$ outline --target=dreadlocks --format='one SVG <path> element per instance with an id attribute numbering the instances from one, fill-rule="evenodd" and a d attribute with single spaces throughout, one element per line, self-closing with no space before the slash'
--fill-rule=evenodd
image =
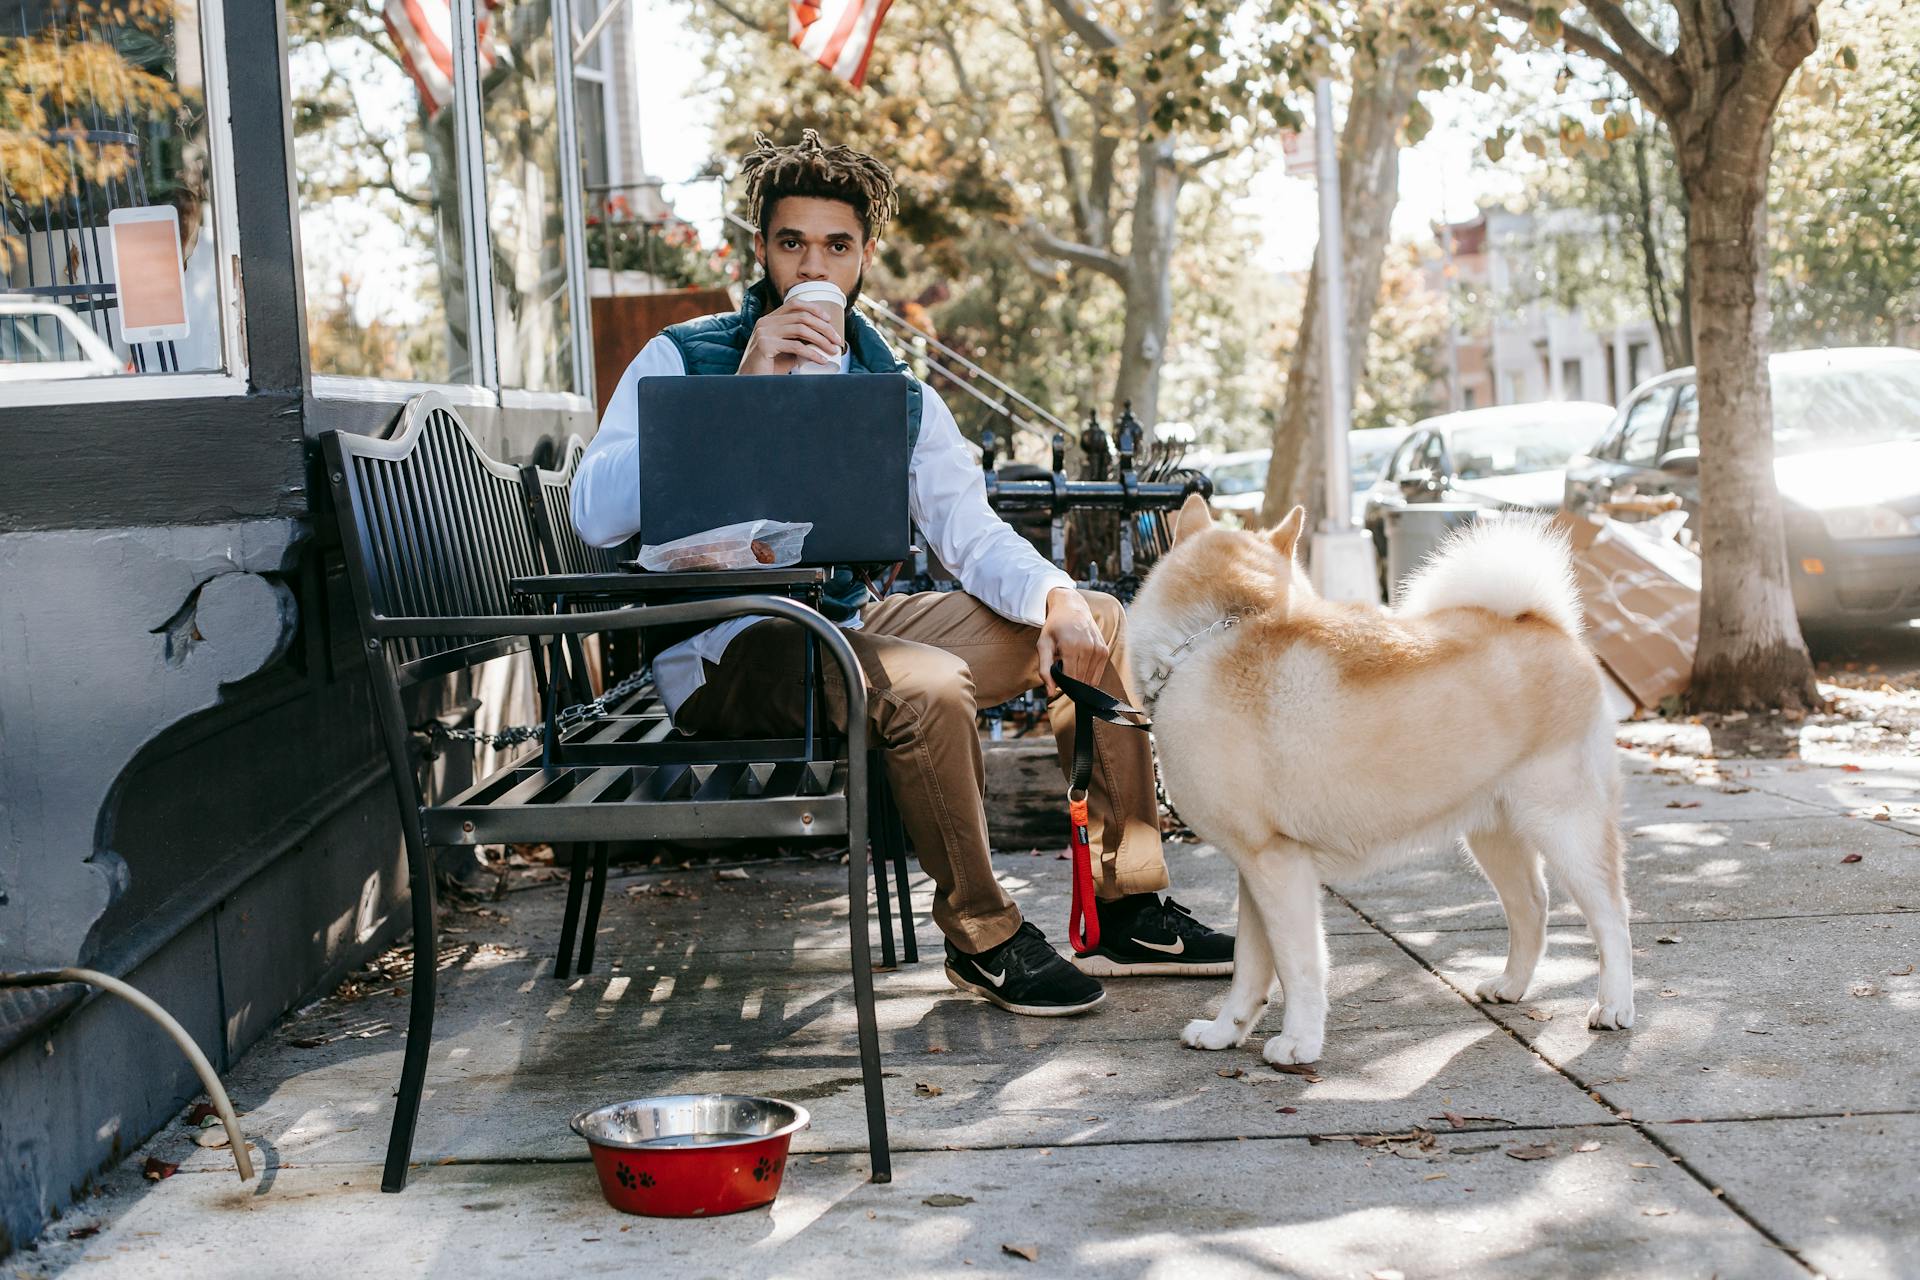
<path id="1" fill-rule="evenodd" d="M 799 143 L 783 147 L 774 145 L 767 135 L 756 133 L 756 147 L 743 159 L 741 171 L 746 181 L 746 212 L 764 237 L 770 236 L 772 213 L 780 200 L 787 197 L 811 197 L 841 200 L 854 208 L 869 241 L 879 234 L 898 211 L 898 190 L 889 169 L 873 157 L 844 145 L 826 146 L 814 129 L 805 129 Z"/>

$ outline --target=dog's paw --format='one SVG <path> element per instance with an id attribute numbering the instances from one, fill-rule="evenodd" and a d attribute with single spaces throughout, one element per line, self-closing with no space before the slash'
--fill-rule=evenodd
<path id="1" fill-rule="evenodd" d="M 1277 1066 L 1283 1065 L 1311 1063 L 1319 1060 L 1323 1047 L 1321 1035 L 1307 1036 L 1283 1032 L 1267 1040 L 1263 1050 L 1263 1058 L 1269 1063 Z"/>
<path id="2" fill-rule="evenodd" d="M 1633 1026 L 1635 1014 L 1631 1000 L 1621 1003 L 1597 1002 L 1589 1008 L 1587 1023 L 1590 1028 L 1599 1029 L 1624 1030 Z"/>
<path id="3" fill-rule="evenodd" d="M 1180 1036 L 1181 1043 L 1187 1047 L 1205 1050 L 1222 1050 L 1235 1047 L 1244 1040 L 1245 1034 L 1229 1020 L 1219 1019 L 1194 1019 L 1187 1024 Z"/>
<path id="4" fill-rule="evenodd" d="M 1527 984 L 1514 982 L 1503 976 L 1486 980 L 1478 984 L 1475 992 L 1477 1001 L 1488 1003 L 1517 1003 L 1524 998 Z"/>

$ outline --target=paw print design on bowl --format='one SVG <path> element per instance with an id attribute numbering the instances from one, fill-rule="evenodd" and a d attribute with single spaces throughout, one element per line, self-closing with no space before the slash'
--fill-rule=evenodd
<path id="1" fill-rule="evenodd" d="M 644 1188 L 650 1188 L 654 1186 L 656 1181 L 650 1173 L 643 1171 L 638 1176 L 639 1185 Z"/>
<path id="2" fill-rule="evenodd" d="M 624 1161 L 617 1164 L 616 1176 L 621 1185 L 628 1189 L 632 1189 L 636 1184 L 635 1174 Z"/>
<path id="3" fill-rule="evenodd" d="M 764 1181 L 776 1174 L 780 1167 L 778 1162 L 768 1157 L 762 1157 L 752 1172 L 756 1181 Z"/>

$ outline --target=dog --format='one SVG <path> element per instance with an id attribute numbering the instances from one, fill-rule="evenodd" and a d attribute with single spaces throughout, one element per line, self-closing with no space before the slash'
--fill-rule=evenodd
<path id="1" fill-rule="evenodd" d="M 1189 1047 L 1218 1051 L 1243 1044 L 1266 1009 L 1276 976 L 1285 999 L 1282 1026 L 1262 1055 L 1273 1065 L 1316 1062 L 1324 1049 L 1328 960 L 1320 909 L 1321 885 L 1463 841 L 1501 900 L 1510 933 L 1505 972 L 1477 987 L 1482 1002 L 1517 1002 L 1524 997 L 1545 947 L 1548 866 L 1585 916 L 1599 952 L 1598 994 L 1587 1015 L 1590 1028 L 1623 1029 L 1634 1022 L 1632 964 L 1619 823 L 1620 780 L 1600 670 L 1584 642 L 1567 541 L 1542 517 L 1481 521 L 1457 533 L 1411 578 L 1397 609 L 1320 600 L 1295 558 L 1305 514 L 1298 506 L 1270 532 L 1217 529 L 1204 499 L 1194 494 L 1176 516 L 1172 547 L 1147 577 L 1130 611 L 1133 676 L 1154 722 L 1166 792 L 1195 833 L 1230 855 L 1239 872 L 1239 928 L 1233 982 L 1217 1017 L 1190 1021 L 1179 1037 Z"/>

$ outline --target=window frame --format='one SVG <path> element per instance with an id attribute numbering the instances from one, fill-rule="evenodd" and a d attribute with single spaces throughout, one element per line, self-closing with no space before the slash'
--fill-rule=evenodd
<path id="1" fill-rule="evenodd" d="M 217 271 L 216 292 L 222 332 L 219 346 L 224 367 L 220 370 L 182 373 L 140 372 L 94 378 L 22 381 L 8 384 L 7 405 L 14 408 L 84 404 L 128 403 L 147 400 L 239 397 L 247 394 L 250 370 L 247 358 L 242 287 L 243 256 L 238 220 L 225 25 L 225 0 L 198 0 L 200 53 L 206 93 L 208 147 L 214 205 L 211 223 L 222 264 Z"/>
<path id="2" fill-rule="evenodd" d="M 1628 405 L 1621 417 L 1621 425 L 1610 443 L 1607 456 L 1610 460 L 1625 466 L 1653 469 L 1661 453 L 1671 415 L 1678 396 L 1673 383 L 1663 383 L 1648 388 Z M 1642 463 L 1628 459 L 1625 452 L 1628 437 L 1633 425 L 1633 414 L 1643 405 L 1659 396 L 1666 396 L 1666 402 L 1660 413 L 1659 421 L 1654 433 L 1654 462 Z"/>
<path id="3" fill-rule="evenodd" d="M 370 378 L 309 370 L 309 384 L 316 401 L 401 404 L 424 391 L 440 392 L 457 406 L 592 412 L 593 407 L 590 314 L 586 291 L 584 233 L 571 48 L 572 0 L 551 0 L 550 38 L 555 41 L 556 93 L 559 100 L 561 182 L 569 280 L 575 391 L 536 391 L 502 386 L 498 356 L 483 137 L 484 124 L 474 0 L 451 0 L 455 92 L 448 109 L 458 111 L 456 147 L 462 247 L 466 257 L 467 312 L 472 380 L 457 383 Z M 304 263 L 296 261 L 302 300 L 306 297 Z M 294 218 L 300 217 L 295 173 Z"/>

